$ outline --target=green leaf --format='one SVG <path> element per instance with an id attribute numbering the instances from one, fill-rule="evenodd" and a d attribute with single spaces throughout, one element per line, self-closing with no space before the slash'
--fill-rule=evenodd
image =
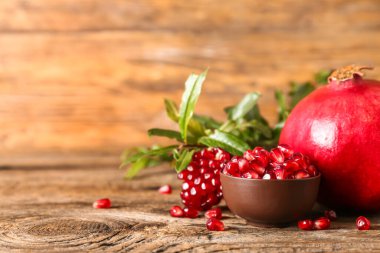
<path id="1" fill-rule="evenodd" d="M 260 96 L 260 94 L 256 92 L 255 92 L 247 94 L 236 106 L 235 106 L 229 109 L 228 108 L 229 119 L 233 120 L 237 120 L 243 118 L 249 111 L 253 109 L 257 102 Z"/>
<path id="2" fill-rule="evenodd" d="M 269 125 L 266 119 L 262 116 L 260 111 L 259 106 L 257 103 L 256 106 L 253 107 L 252 110 L 249 111 L 245 117 L 246 120 L 249 121 L 254 120 L 258 121 L 263 124 L 269 126 Z"/>
<path id="3" fill-rule="evenodd" d="M 289 93 L 290 99 L 291 97 L 290 104 L 290 109 L 293 109 L 295 105 L 299 103 L 300 99 L 301 100 L 309 94 L 314 90 L 315 90 L 315 85 L 314 87 L 311 83 L 307 82 L 307 83 L 300 84 L 294 83 L 291 84 L 292 88 L 290 92 Z"/>
<path id="4" fill-rule="evenodd" d="M 207 74 L 207 70 L 199 75 L 191 74 L 185 83 L 185 90 L 183 94 L 181 103 L 179 111 L 179 118 L 178 122 L 182 138 L 186 144 L 187 142 L 187 137 L 188 125 L 193 115 L 194 109 L 201 91 L 202 86 Z"/>
<path id="5" fill-rule="evenodd" d="M 137 159 L 127 171 L 125 175 L 126 180 L 127 179 L 131 179 L 135 176 L 143 169 L 147 167 L 149 163 L 149 158 L 147 157 L 139 157 L 141 158 Z"/>
<path id="6" fill-rule="evenodd" d="M 215 133 L 214 133 L 209 136 L 202 137 L 198 142 L 202 144 L 211 147 L 219 147 L 235 155 L 242 155 L 246 150 L 250 149 L 250 146 L 244 141 L 240 139 L 236 136 L 229 133 L 227 133 L 216 130 Z"/>
<path id="7" fill-rule="evenodd" d="M 267 125 L 264 124 L 259 121 L 255 120 L 253 120 L 249 122 L 249 126 L 258 131 L 263 135 L 264 135 L 264 137 L 268 138 L 268 139 L 272 137 L 272 132 L 271 128 Z"/>
<path id="8" fill-rule="evenodd" d="M 173 121 L 177 123 L 178 123 L 179 116 L 178 107 L 174 101 L 167 99 L 164 100 L 166 112 L 168 117 Z"/>
<path id="9" fill-rule="evenodd" d="M 193 117 L 193 119 L 201 123 L 205 128 L 210 129 L 214 129 L 218 128 L 223 124 L 219 122 L 211 117 L 206 116 L 197 114 L 194 114 Z"/>
<path id="10" fill-rule="evenodd" d="M 153 149 L 147 150 L 143 150 L 138 152 L 122 158 L 123 159 L 121 164 L 120 167 L 123 167 L 131 163 L 135 163 L 136 162 L 142 158 L 145 157 L 160 156 L 165 155 L 171 152 L 173 152 L 171 151 L 179 146 L 177 145 L 173 145 L 169 146 L 160 148 L 158 147 Z"/>
<path id="11" fill-rule="evenodd" d="M 183 141 L 181 135 L 178 131 L 170 130 L 166 129 L 154 128 L 148 130 L 148 135 L 151 136 L 156 136 L 167 137 L 172 139 L 176 139 L 177 141 L 182 142 Z"/>
<path id="12" fill-rule="evenodd" d="M 195 150 L 191 150 L 183 149 L 181 153 L 177 160 L 175 165 L 175 169 L 177 172 L 178 173 L 185 169 L 190 162 L 191 162 L 193 154 L 194 154 Z"/>
<path id="13" fill-rule="evenodd" d="M 332 72 L 331 70 L 322 70 L 318 72 L 314 75 L 314 79 L 317 84 L 326 84 L 328 82 L 328 78 Z"/>
<path id="14" fill-rule="evenodd" d="M 276 90 L 275 92 L 275 96 L 278 106 L 279 113 L 278 120 L 279 121 L 285 121 L 288 116 L 288 111 L 286 103 L 286 98 L 284 93 L 280 91 Z"/>

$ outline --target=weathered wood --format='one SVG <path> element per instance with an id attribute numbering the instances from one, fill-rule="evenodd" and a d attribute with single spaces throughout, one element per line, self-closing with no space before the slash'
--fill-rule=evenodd
<path id="1" fill-rule="evenodd" d="M 303 3 L 293 0 L 270 2 L 241 0 L 237 1 L 181 1 L 165 0 L 119 1 L 83 0 L 32 1 L 16 0 L 0 2 L 0 163 L 14 165 L 21 159 L 30 163 L 43 157 L 54 157 L 58 165 L 64 162 L 75 163 L 77 156 L 111 157 L 115 160 L 123 148 L 150 143 L 144 132 L 149 128 L 156 126 L 172 126 L 164 117 L 162 102 L 164 97 L 174 98 L 178 101 L 183 88 L 183 82 L 189 73 L 210 67 L 209 75 L 197 111 L 223 118 L 222 108 L 236 102 L 247 92 L 255 90 L 263 93 L 261 104 L 264 113 L 272 122 L 276 119 L 273 89 L 286 89 L 288 80 L 302 81 L 310 79 L 313 73 L 322 68 L 331 68 L 353 63 L 370 65 L 378 67 L 370 76 L 380 79 L 380 4 L 377 0 L 355 1 L 307 1 Z"/>
<path id="2" fill-rule="evenodd" d="M 369 231 L 357 231 L 354 224 L 355 217 L 344 217 L 333 223 L 331 230 L 306 232 L 298 230 L 295 225 L 285 228 L 260 228 L 245 224 L 244 220 L 234 217 L 222 203 L 225 224 L 227 229 L 223 232 L 212 232 L 205 230 L 205 218 L 191 219 L 176 219 L 169 216 L 168 210 L 172 205 L 179 204 L 179 181 L 175 179 L 175 173 L 166 167 L 157 168 L 145 171 L 134 181 L 125 181 L 121 179 L 122 172 L 112 168 L 68 168 L 64 170 L 51 168 L 43 169 L 24 169 L 0 170 L 0 197 L 2 201 L 0 208 L 0 251 L 7 252 L 32 251 L 66 252 L 89 251 L 168 252 L 191 251 L 199 252 L 222 251 L 269 252 L 380 252 L 379 216 L 369 217 L 373 225 L 373 229 Z M 104 197 L 109 197 L 113 202 L 114 208 L 101 210 L 92 208 L 92 201 Z M 172 195 L 160 195 L 156 190 L 163 183 L 169 183 L 176 187 Z"/>

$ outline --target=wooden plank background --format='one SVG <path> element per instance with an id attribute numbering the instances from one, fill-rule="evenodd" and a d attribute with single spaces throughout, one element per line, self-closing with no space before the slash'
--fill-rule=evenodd
<path id="1" fill-rule="evenodd" d="M 165 0 L 107 0 L 14 0 L 0 2 L 0 165 L 76 164 L 80 162 L 93 163 L 115 163 L 122 148 L 151 143 L 145 133 L 148 128 L 155 126 L 172 126 L 164 118 L 162 98 L 168 97 L 179 101 L 185 79 L 190 72 L 199 72 L 210 66 L 209 75 L 197 111 L 223 118 L 222 107 L 236 102 L 248 91 L 261 91 L 264 95 L 261 101 L 264 113 L 273 121 L 276 109 L 274 105 L 273 89 L 287 89 L 287 82 L 291 80 L 303 81 L 311 78 L 313 73 L 323 68 L 333 68 L 352 63 L 365 64 L 377 67 L 369 76 L 380 79 L 380 0 L 269 1 L 249 0 L 224 1 L 216 0 L 197 0 L 187 1 Z"/>

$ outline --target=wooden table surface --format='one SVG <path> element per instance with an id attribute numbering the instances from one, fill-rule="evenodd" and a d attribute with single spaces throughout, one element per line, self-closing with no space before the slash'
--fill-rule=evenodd
<path id="1" fill-rule="evenodd" d="M 140 252 L 175 252 L 182 251 L 205 252 L 230 251 L 263 252 L 380 252 L 380 216 L 370 217 L 373 227 L 371 231 L 357 231 L 354 224 L 355 217 L 344 217 L 333 223 L 331 230 L 321 231 L 300 231 L 295 225 L 285 228 L 260 228 L 249 225 L 229 212 L 223 203 L 224 222 L 227 229 L 223 232 L 212 232 L 205 230 L 205 218 L 191 219 L 180 219 L 169 217 L 168 210 L 171 206 L 179 203 L 179 181 L 175 179 L 175 174 L 168 166 L 145 170 L 139 177 L 132 181 L 123 181 L 122 176 L 123 172 L 114 168 L 118 166 L 93 166 L 89 167 L 69 167 L 64 169 L 55 167 L 17 168 L 0 170 L 0 198 L 2 203 L 0 207 L 0 251 L 5 252 L 34 251 L 64 252 L 75 251 L 117 251 Z M 92 209 L 92 201 L 106 196 L 113 201 L 113 209 Z M 172 195 L 160 195 L 157 191 L 159 185 L 171 183 L 175 189 Z"/>

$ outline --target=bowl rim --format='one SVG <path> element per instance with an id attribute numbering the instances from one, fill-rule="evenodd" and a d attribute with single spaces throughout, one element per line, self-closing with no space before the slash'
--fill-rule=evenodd
<path id="1" fill-rule="evenodd" d="M 284 179 L 280 180 L 274 179 L 276 180 L 266 179 L 255 179 L 236 177 L 224 174 L 223 172 L 220 172 L 220 175 L 224 177 L 229 178 L 233 180 L 242 181 L 261 182 L 302 182 L 315 180 L 321 178 L 321 174 L 320 172 L 317 176 L 305 178 L 299 179 Z"/>

